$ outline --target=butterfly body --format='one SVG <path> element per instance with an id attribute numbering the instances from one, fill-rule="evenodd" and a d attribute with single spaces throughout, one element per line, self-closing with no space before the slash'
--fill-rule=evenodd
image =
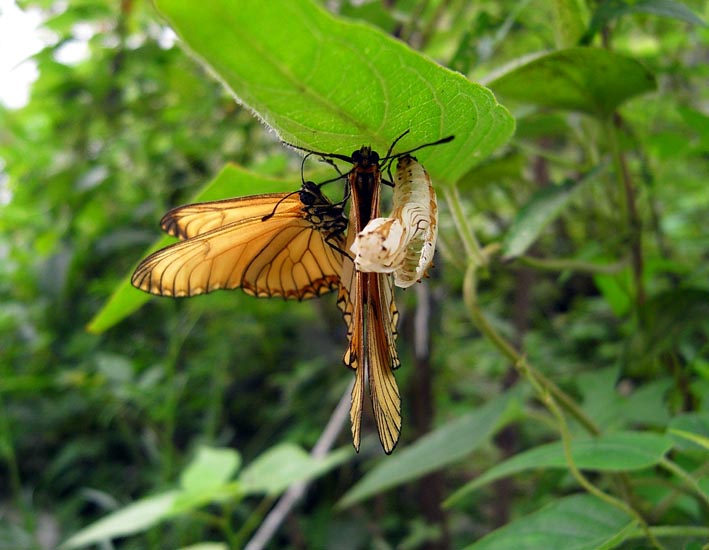
<path id="1" fill-rule="evenodd" d="M 395 344 L 398 315 L 394 301 L 392 281 L 390 275 L 358 271 L 349 256 L 344 259 L 341 291 L 338 301 L 348 327 L 348 347 L 343 358 L 346 365 L 355 371 L 355 382 L 352 392 L 350 415 L 353 444 L 359 451 L 361 436 L 361 419 L 364 403 L 365 387 L 368 381 L 373 411 L 381 444 L 387 454 L 392 452 L 398 441 L 401 429 L 401 400 L 393 372 L 400 364 Z M 351 155 L 353 167 L 347 176 L 351 201 L 347 248 L 349 249 L 355 237 L 371 219 L 379 215 L 381 172 L 378 154 L 367 147 L 363 147 Z"/>

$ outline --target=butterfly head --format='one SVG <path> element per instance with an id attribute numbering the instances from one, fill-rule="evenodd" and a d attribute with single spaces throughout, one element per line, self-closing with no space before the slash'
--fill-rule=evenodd
<path id="1" fill-rule="evenodd" d="M 311 206 L 325 204 L 329 203 L 317 184 L 311 181 L 303 181 L 301 189 L 299 191 L 299 197 L 302 203 L 307 206 Z"/>
<path id="2" fill-rule="evenodd" d="M 357 166 L 365 169 L 378 164 L 380 159 L 379 155 L 376 151 L 372 151 L 371 147 L 367 146 L 363 146 L 358 150 L 354 151 L 351 156 L 351 162 Z"/>

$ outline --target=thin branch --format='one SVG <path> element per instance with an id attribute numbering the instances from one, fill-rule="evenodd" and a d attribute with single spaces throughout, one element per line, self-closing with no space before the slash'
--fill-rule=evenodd
<path id="1" fill-rule="evenodd" d="M 459 235 L 462 240 L 467 256 L 474 261 L 477 266 L 481 266 L 487 264 L 486 259 L 463 211 L 457 187 L 454 186 L 444 187 L 444 196 L 446 200 L 455 224 Z"/>
<path id="2" fill-rule="evenodd" d="M 276 533 L 282 523 L 304 494 L 309 482 L 300 482 L 293 485 L 286 491 L 266 517 L 245 547 L 245 550 L 262 550 L 269 542 Z M 332 447 L 349 415 L 350 399 L 351 392 L 354 381 L 352 381 L 337 405 L 320 437 L 313 448 L 310 454 L 312 458 L 323 458 Z"/>

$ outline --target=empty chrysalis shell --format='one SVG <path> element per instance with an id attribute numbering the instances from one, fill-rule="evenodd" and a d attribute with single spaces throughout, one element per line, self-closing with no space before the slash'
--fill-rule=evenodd
<path id="1" fill-rule="evenodd" d="M 392 217 L 372 219 L 356 237 L 350 249 L 355 255 L 355 264 L 358 270 L 367 272 L 394 273 L 395 285 L 405 289 L 421 279 L 432 261 L 435 250 L 438 216 L 436 196 L 429 177 L 422 165 L 409 155 L 399 158 L 396 170 Z"/>

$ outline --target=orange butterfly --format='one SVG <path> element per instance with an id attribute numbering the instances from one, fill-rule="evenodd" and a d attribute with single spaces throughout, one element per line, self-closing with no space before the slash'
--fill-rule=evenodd
<path id="1" fill-rule="evenodd" d="M 246 293 L 259 297 L 278 297 L 301 300 L 319 296 L 338 288 L 343 260 L 344 232 L 347 225 L 342 204 L 333 204 L 313 182 L 305 182 L 298 193 L 272 193 L 182 206 L 169 211 L 161 221 L 162 229 L 183 241 L 153 253 L 138 266 L 130 280 L 135 287 L 157 295 L 179 297 L 193 296 L 221 289 L 242 288 Z"/>

